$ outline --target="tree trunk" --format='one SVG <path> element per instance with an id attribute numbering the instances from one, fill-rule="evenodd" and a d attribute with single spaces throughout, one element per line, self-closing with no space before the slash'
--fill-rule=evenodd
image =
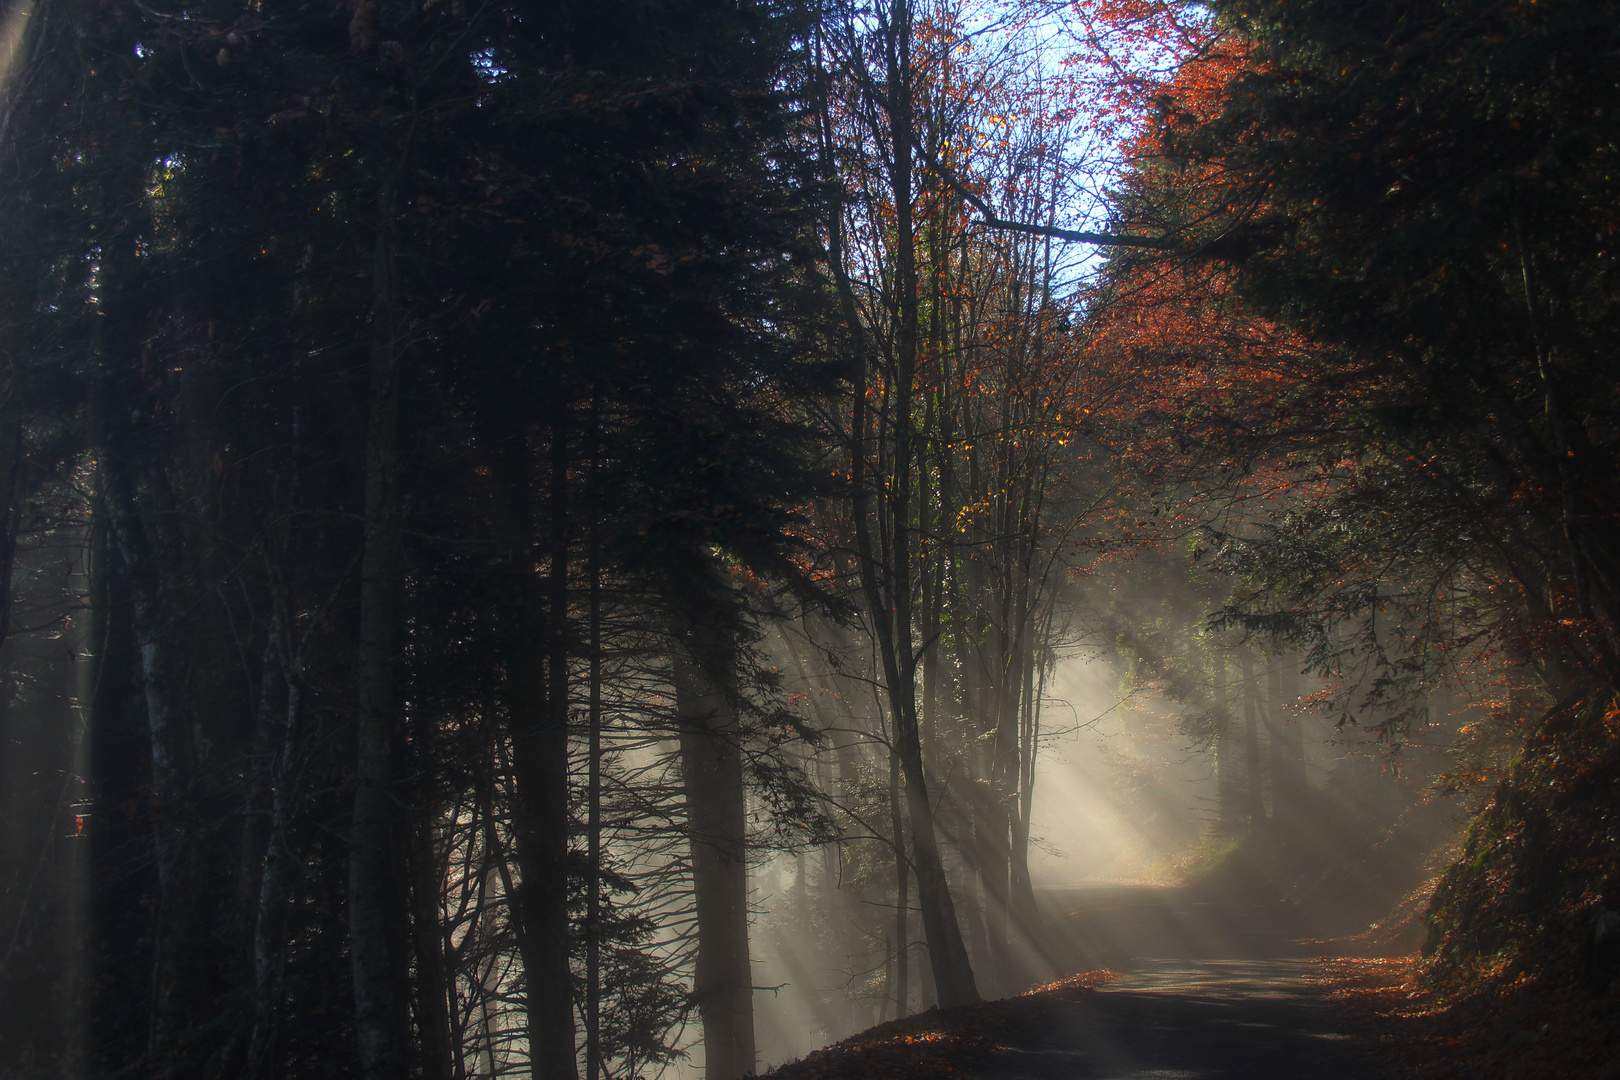
<path id="1" fill-rule="evenodd" d="M 1000 623 L 993 631 L 995 683 L 985 696 L 991 709 L 990 741 L 985 747 L 980 800 L 978 868 L 983 888 L 990 985 L 988 991 L 994 998 L 1004 994 L 1012 977 L 1009 934 L 1011 827 L 1008 800 L 1010 774 L 1008 744 L 1014 741 L 1008 730 L 1010 705 L 1006 679 L 1010 674 L 1007 653 L 1011 644 Z"/>
<path id="2" fill-rule="evenodd" d="M 186 560 L 183 545 L 159 526 L 179 515 L 171 504 L 143 508 L 137 476 L 122 434 L 129 414 L 106 399 L 107 386 L 99 380 L 90 387 L 90 429 L 102 435 L 99 459 L 101 510 L 125 568 L 148 729 L 153 860 L 158 894 L 153 923 L 147 1054 L 158 1072 L 170 1069 L 199 1004 L 194 968 L 196 926 L 202 868 L 191 804 L 196 776 L 195 700 L 187 685 L 189 605 L 178 602 L 174 585 Z M 97 332 L 96 348 L 113 355 L 139 345 L 145 312 L 132 237 L 109 241 L 103 251 L 107 313 Z"/>
<path id="3" fill-rule="evenodd" d="M 445 958 L 444 926 L 440 908 L 444 872 L 434 832 L 434 803 L 425 783 L 419 787 L 418 803 L 412 814 L 414 828 L 409 851 L 412 908 L 411 913 L 412 942 L 416 960 L 415 1007 L 422 1080 L 450 1080 L 452 1063 L 450 1013 L 454 991 Z M 418 739 L 418 755 L 426 749 L 426 743 Z M 418 756 L 418 768 L 425 769 L 430 766 Z"/>
<path id="4" fill-rule="evenodd" d="M 1037 649 L 1033 634 L 1023 661 L 1023 688 L 1021 696 L 1019 766 L 1012 823 L 1013 827 L 1011 856 L 1010 913 L 1023 951 L 1042 961 L 1046 961 L 1041 922 L 1035 900 L 1029 868 L 1028 856 L 1039 733 L 1040 697 L 1044 687 L 1044 677 L 1038 680 L 1035 674 Z"/>
<path id="5" fill-rule="evenodd" d="M 358 647 L 357 768 L 349 853 L 349 928 L 356 1029 L 363 1080 L 394 1080 L 408 1076 L 409 1025 L 404 991 L 408 964 L 404 939 L 407 922 L 396 825 L 399 807 L 392 759 L 398 718 L 394 691 L 396 598 L 399 585 L 399 529 L 397 491 L 400 382 L 392 232 L 392 193 L 386 187 L 379 197 L 375 260 L 372 268 L 374 299 L 365 465 L 365 501 Z"/>
<path id="6" fill-rule="evenodd" d="M 980 800 L 980 811 L 976 828 L 979 878 L 981 883 L 987 952 L 981 959 L 981 977 L 987 976 L 987 992 L 993 997 L 1001 996 L 1006 992 L 1012 972 L 1009 945 L 1010 821 L 1001 793 L 992 778 Z"/>
<path id="7" fill-rule="evenodd" d="M 698 933 L 693 993 L 703 1022 L 706 1080 L 730 1080 L 755 1073 L 755 1049 L 748 936 L 746 836 L 746 814 L 739 726 L 735 698 L 736 647 L 730 632 L 706 622 L 690 622 L 676 630 L 673 671 Z"/>
<path id="8" fill-rule="evenodd" d="M 533 557 L 519 556 L 515 588 L 517 608 L 510 620 L 504 702 L 510 727 L 515 791 L 513 820 L 520 877 L 518 901 L 526 992 L 531 1072 L 537 1080 L 575 1080 L 577 1071 L 568 916 L 569 827 L 567 632 L 568 513 L 567 490 L 568 454 L 564 407 L 559 403 L 551 432 L 549 569 L 542 589 Z M 523 459 L 512 472 L 524 539 L 533 534 L 529 505 L 534 493 L 527 449 L 520 449 Z"/>
<path id="9" fill-rule="evenodd" d="M 273 1076 L 273 1058 L 279 1027 L 275 996 L 284 971 L 285 951 L 284 919 L 290 887 L 291 856 L 287 829 L 297 809 L 299 722 L 301 711 L 301 650 L 294 644 L 284 596 L 277 596 L 269 630 L 270 642 L 262 675 L 267 701 L 272 675 L 283 681 L 286 698 L 278 737 L 267 741 L 267 760 L 269 805 L 255 907 L 253 940 L 254 1018 L 247 1051 L 247 1072 L 252 1077 Z"/>
<path id="10" fill-rule="evenodd" d="M 130 811 L 150 804 L 151 789 L 149 727 L 139 708 L 139 642 L 133 625 L 130 578 L 110 526 L 110 511 L 103 507 L 92 521 L 92 592 L 90 616 L 98 654 L 90 730 L 92 811 L 85 834 L 90 846 L 92 892 L 88 951 L 91 958 L 91 985 L 87 1011 L 96 1021 L 88 1029 L 90 1063 L 101 1072 L 110 1073 L 137 1054 L 146 1039 L 152 977 L 147 951 L 128 948 L 128 942 L 146 937 L 152 931 L 149 907 L 157 876 L 151 849 L 156 826 Z"/>
<path id="11" fill-rule="evenodd" d="M 937 844 L 933 810 L 922 768 L 920 743 L 915 714 L 915 697 L 909 662 L 911 645 L 909 633 L 897 644 L 894 633 L 878 630 L 895 737 L 905 783 L 920 904 L 939 1003 L 943 1006 L 974 1003 L 979 997 Z M 897 611 L 892 624 L 874 598 L 876 570 L 868 542 L 863 544 L 863 572 L 875 623 L 901 626 Z M 895 562 L 904 561 L 897 553 Z"/>
<path id="12" fill-rule="evenodd" d="M 909 983 L 909 867 L 905 855 L 904 826 L 900 794 L 900 772 L 898 756 L 890 753 L 889 804 L 896 885 L 896 904 L 894 917 L 893 956 L 893 981 L 889 988 L 896 1010 L 896 1019 L 908 1015 Z"/>
<path id="13" fill-rule="evenodd" d="M 586 1080 L 602 1080 L 604 1066 L 601 1039 L 601 980 L 600 967 L 603 930 L 602 882 L 602 674 L 600 541 L 596 525 L 601 513 L 599 502 L 599 402 L 593 400 L 590 455 L 589 525 L 587 547 L 589 664 L 587 719 L 587 900 L 585 933 L 586 953 Z"/>
<path id="14" fill-rule="evenodd" d="M 862 956 L 868 944 L 861 924 L 868 911 L 864 882 L 858 875 L 846 872 L 846 845 L 841 843 L 832 848 L 837 858 L 837 873 L 833 875 L 842 909 L 834 924 L 840 951 L 840 962 L 852 973 L 867 966 Z M 840 798 L 843 805 L 851 805 L 858 798 L 861 787 L 862 758 L 866 756 L 856 734 L 859 725 L 853 708 L 859 691 L 853 683 L 835 672 L 832 677 L 839 691 L 837 699 L 841 729 L 834 732 L 832 740 L 836 761 Z M 863 1006 L 852 998 L 847 998 L 845 1007 L 853 1025 L 857 1030 L 871 1025 Z"/>
<path id="15" fill-rule="evenodd" d="M 997 684 L 994 690 L 995 724 L 990 775 L 995 829 L 993 850 L 995 895 L 986 897 L 994 916 L 990 936 L 1002 993 L 1023 981 L 1023 943 L 1024 931 L 1015 912 L 1014 879 L 1015 849 L 1021 829 L 1020 785 L 1023 780 L 1023 709 L 1026 699 L 1027 668 L 1031 650 L 1030 559 L 1034 538 L 1030 536 L 1017 552 L 1010 552 L 1004 563 L 1000 622 L 1003 628 L 998 634 Z"/>
<path id="16" fill-rule="evenodd" d="M 171 616 L 157 555 L 135 500 L 133 483 L 118 450 L 110 447 L 103 453 L 101 486 L 110 530 L 119 546 L 129 581 L 151 752 L 151 789 L 154 857 L 159 897 L 153 931 L 151 1004 L 147 1051 L 164 1069 L 188 1027 L 195 1002 L 191 967 L 200 866 L 188 813 L 195 762 L 194 730 L 185 702 L 183 626 Z"/>
<path id="17" fill-rule="evenodd" d="M 937 843 L 932 806 L 924 774 L 916 709 L 915 654 L 912 639 L 909 494 L 911 489 L 913 439 L 911 409 L 918 340 L 918 318 L 912 164 L 914 149 L 910 55 L 912 18 L 909 0 L 894 0 L 887 49 L 890 124 L 893 150 L 899 309 L 895 382 L 894 476 L 891 511 L 893 573 L 889 595 L 893 611 L 879 621 L 889 628 L 884 658 L 891 709 L 905 777 L 919 896 L 940 1002 L 944 1006 L 974 1003 L 980 998 L 958 925 Z"/>
<path id="18" fill-rule="evenodd" d="M 980 1000 L 938 849 L 933 809 L 924 775 L 916 706 L 915 657 L 912 640 L 909 494 L 912 477 L 911 397 L 918 340 L 918 306 L 912 197 L 912 127 L 910 93 L 910 7 L 904 0 L 892 5 L 886 44 L 890 94 L 889 110 L 894 148 L 893 190 L 895 194 L 899 309 L 895 392 L 897 409 L 891 425 L 894 483 L 889 488 L 890 559 L 880 566 L 872 541 L 865 469 L 867 359 L 862 322 L 844 263 L 841 206 L 835 205 L 829 219 L 829 262 L 850 340 L 857 377 L 853 395 L 851 485 L 854 495 L 853 514 L 862 584 L 882 660 L 884 686 L 888 694 L 896 750 L 900 754 L 921 911 L 939 1003 L 947 1006 Z M 829 171 L 835 168 L 830 147 L 831 133 L 824 116 L 822 135 Z"/>

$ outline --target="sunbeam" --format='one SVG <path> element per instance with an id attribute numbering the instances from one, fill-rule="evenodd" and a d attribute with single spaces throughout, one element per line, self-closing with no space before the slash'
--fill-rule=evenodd
<path id="1" fill-rule="evenodd" d="M 0 15 L 0 135 L 9 119 L 13 82 L 25 55 L 28 32 L 38 0 L 13 0 Z"/>

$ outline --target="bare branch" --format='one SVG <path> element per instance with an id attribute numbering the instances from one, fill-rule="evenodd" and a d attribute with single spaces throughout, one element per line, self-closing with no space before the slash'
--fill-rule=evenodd
<path id="1" fill-rule="evenodd" d="M 1045 236 L 1068 241 L 1111 247 L 1130 247 L 1169 250 L 1177 246 L 1173 239 L 1166 237 L 1140 236 L 1125 234 L 1082 231 L 1005 219 L 994 213 L 986 202 L 958 179 L 953 171 L 932 159 L 930 154 L 929 166 L 980 213 L 986 226 L 1004 230 Z"/>

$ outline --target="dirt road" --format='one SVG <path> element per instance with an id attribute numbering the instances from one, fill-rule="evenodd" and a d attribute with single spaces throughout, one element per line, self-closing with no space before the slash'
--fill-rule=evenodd
<path id="1" fill-rule="evenodd" d="M 1108 966 L 1122 976 L 1087 998 L 1063 1004 L 1045 1030 L 1025 1045 L 1001 1049 L 975 1074 L 982 1080 L 1374 1080 L 1380 1074 L 1359 1055 L 1324 999 L 1326 990 L 1312 979 L 1315 968 L 1300 937 L 1314 929 L 1294 912 L 1244 910 L 1205 900 L 1177 889 L 1115 886 L 1045 896 L 1052 932 L 1065 940 L 1075 968 Z"/>

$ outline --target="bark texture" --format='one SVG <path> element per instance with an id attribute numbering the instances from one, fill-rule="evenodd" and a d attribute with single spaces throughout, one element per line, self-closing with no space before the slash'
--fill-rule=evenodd
<path id="1" fill-rule="evenodd" d="M 730 632 L 701 621 L 679 626 L 673 663 L 698 933 L 694 994 L 703 1024 L 707 1080 L 730 1080 L 756 1072 L 747 901 L 746 819 L 739 723 L 735 701 L 736 648 Z"/>

